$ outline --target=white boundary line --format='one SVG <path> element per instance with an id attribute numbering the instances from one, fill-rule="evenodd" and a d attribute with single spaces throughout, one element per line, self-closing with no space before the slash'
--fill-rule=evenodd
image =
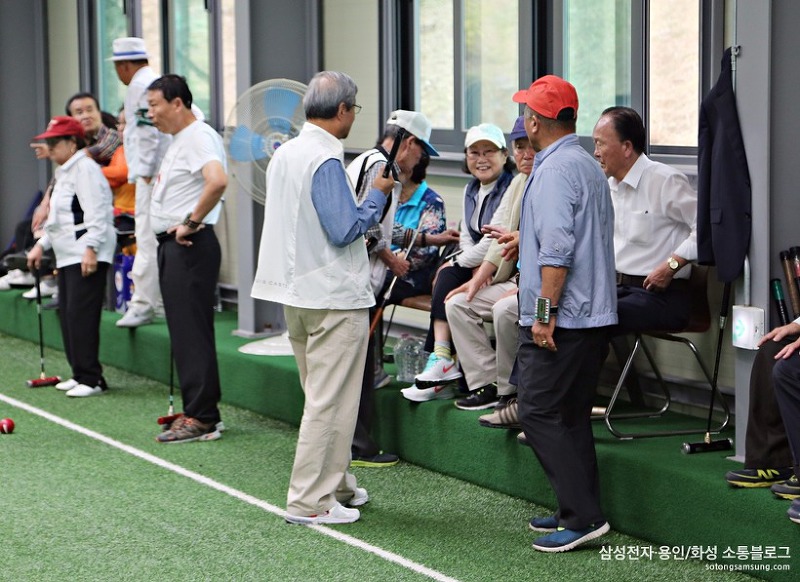
<path id="1" fill-rule="evenodd" d="M 283 518 L 285 511 L 278 507 L 258 498 L 146 452 L 91 430 L 38 408 L 0 393 L 0 399 L 10 405 L 41 417 L 54 423 L 123 451 L 131 455 L 209 487 Z M 309 528 L 349 545 L 373 554 L 387 561 L 391 562 L 440 582 L 459 582 L 458 580 L 387 550 L 322 525 L 308 525 Z"/>

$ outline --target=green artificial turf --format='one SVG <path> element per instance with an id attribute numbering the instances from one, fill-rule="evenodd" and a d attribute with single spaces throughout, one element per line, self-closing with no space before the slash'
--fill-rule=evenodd
<path id="1" fill-rule="evenodd" d="M 278 516 L 0 401 L 0 417 L 12 417 L 18 425 L 13 435 L 0 435 L 0 518 L 5 526 L 0 549 L 0 580 L 332 580 L 352 581 L 423 580 L 424 576 L 306 528 L 286 525 Z M 648 543 L 614 532 L 578 551 L 558 555 L 540 554 L 529 547 L 536 534 L 527 530 L 527 519 L 549 511 L 527 501 L 404 462 L 391 469 L 354 469 L 360 485 L 368 488 L 371 498 L 358 523 L 334 529 L 424 565 L 458 580 L 571 580 L 646 581 L 748 580 L 744 574 L 711 571 L 700 561 L 602 560 L 601 543 L 643 549 Z M 167 412 L 166 385 L 110 366 L 105 369 L 112 391 L 100 397 L 72 400 L 52 388 L 28 389 L 23 382 L 38 373 L 38 348 L 33 344 L 0 334 L 3 362 L 0 372 L 0 394 L 19 400 L 282 508 L 297 436 L 293 426 L 229 404 L 221 407 L 227 430 L 220 441 L 163 446 L 154 441 L 157 417 Z M 70 375 L 61 352 L 48 350 L 48 372 Z M 502 431 L 497 431 L 497 442 L 506 442 Z"/>

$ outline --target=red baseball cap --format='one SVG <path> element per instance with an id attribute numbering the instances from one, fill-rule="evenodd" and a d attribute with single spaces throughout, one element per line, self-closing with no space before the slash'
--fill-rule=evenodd
<path id="1" fill-rule="evenodd" d="M 44 133 L 36 136 L 32 139 L 45 139 L 53 137 L 57 137 L 78 136 L 85 139 L 85 132 L 80 122 L 74 118 L 69 116 L 56 116 L 51 119 Z"/>
<path id="2" fill-rule="evenodd" d="M 546 75 L 533 82 L 528 89 L 517 91 L 511 99 L 515 102 L 525 104 L 531 109 L 543 116 L 550 119 L 558 119 L 561 112 L 565 109 L 569 108 L 573 109 L 573 116 L 567 119 L 577 119 L 578 97 L 575 87 L 564 79 L 554 75 Z"/>

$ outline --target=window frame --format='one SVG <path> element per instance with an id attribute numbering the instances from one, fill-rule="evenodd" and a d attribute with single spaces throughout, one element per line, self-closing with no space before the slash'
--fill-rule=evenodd
<path id="1" fill-rule="evenodd" d="M 646 152 L 649 157 L 669 164 L 686 168 L 696 168 L 697 146 L 662 145 L 654 146 L 650 145 L 649 124 L 650 113 L 648 76 L 650 24 L 650 0 L 631 0 L 631 106 L 642 114 L 646 129 Z M 719 71 L 718 56 L 722 54 L 724 17 L 724 0 L 704 0 L 700 3 L 700 48 L 698 105 L 710 89 Z M 563 20 L 564 0 L 548 0 L 550 11 L 550 45 L 553 56 L 553 70 L 558 74 L 564 69 L 563 44 Z M 593 149 L 591 136 L 581 135 L 579 140 L 590 153 Z"/>
<path id="2" fill-rule="evenodd" d="M 89 89 L 102 100 L 100 81 L 102 75 L 100 69 L 107 66 L 107 62 L 99 58 L 101 52 L 97 44 L 96 0 L 78 0 L 79 45 L 80 49 L 80 87 Z M 220 132 L 224 126 L 221 41 L 222 9 L 219 0 L 205 0 L 204 8 L 209 20 L 208 34 L 210 99 L 208 116 L 206 122 Z M 161 53 L 162 73 L 170 72 L 173 59 L 172 33 L 169 9 L 169 2 L 161 2 Z M 121 3 L 126 22 L 127 33 L 132 36 L 142 36 L 142 17 L 141 0 L 117 0 Z"/>
<path id="3" fill-rule="evenodd" d="M 395 42 L 382 42 L 381 52 L 390 58 L 382 57 L 383 69 L 400 71 L 399 80 L 390 79 L 391 75 L 382 74 L 382 95 L 386 96 L 383 101 L 382 119 L 387 118 L 391 111 L 398 108 L 415 109 L 415 98 L 417 91 L 415 75 L 415 0 L 396 0 L 393 7 L 382 4 L 382 30 L 384 39 L 394 36 Z M 530 1 L 520 0 L 518 6 L 519 29 L 518 33 L 520 86 L 526 85 L 534 79 L 536 71 L 546 70 L 547 38 L 543 33 L 546 26 L 546 2 L 539 0 Z M 454 118 L 455 128 L 451 130 L 433 129 L 431 141 L 445 159 L 454 156 L 460 161 L 467 128 L 457 127 L 462 123 L 465 97 L 464 92 L 456 95 Z M 454 57 L 453 70 L 455 87 L 462 88 L 464 76 L 463 64 L 464 44 L 463 22 L 464 0 L 454 0 Z M 396 52 L 393 68 L 391 57 Z"/>

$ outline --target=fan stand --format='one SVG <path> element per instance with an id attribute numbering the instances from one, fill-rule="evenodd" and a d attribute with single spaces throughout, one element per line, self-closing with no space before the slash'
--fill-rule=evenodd
<path id="1" fill-rule="evenodd" d="M 239 347 L 238 352 L 246 354 L 264 356 L 293 356 L 293 352 L 290 341 L 288 337 L 288 331 L 282 332 L 282 334 L 254 341 Z"/>

